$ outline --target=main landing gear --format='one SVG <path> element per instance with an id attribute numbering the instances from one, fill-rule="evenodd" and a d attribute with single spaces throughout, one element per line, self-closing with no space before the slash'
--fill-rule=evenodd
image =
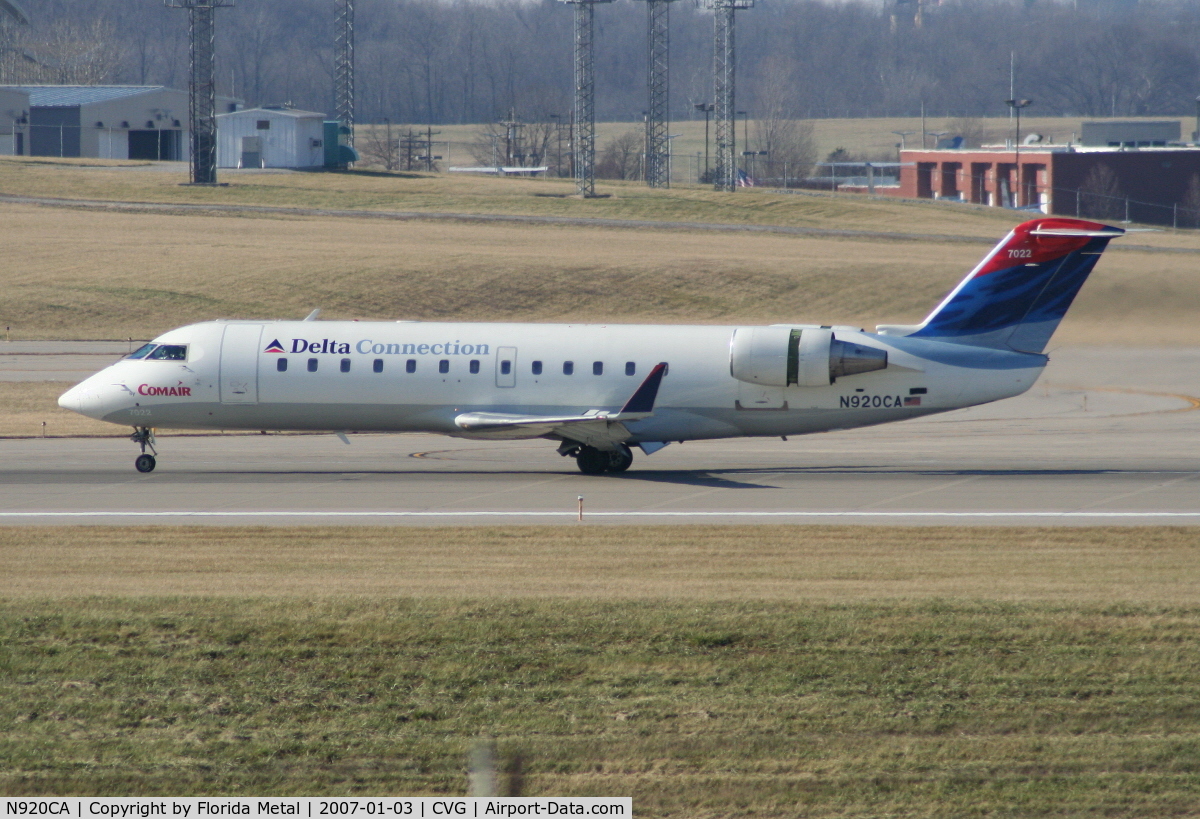
<path id="1" fill-rule="evenodd" d="M 573 455 L 581 472 L 588 475 L 598 475 L 607 472 L 619 473 L 627 470 L 633 462 L 633 456 L 629 447 L 624 444 L 617 444 L 617 448 L 612 451 L 603 451 L 587 445 L 581 445 L 562 453 L 566 455 Z"/>
<path id="2" fill-rule="evenodd" d="M 142 473 L 148 473 L 154 470 L 156 465 L 156 451 L 154 447 L 154 437 L 152 429 L 147 427 L 135 427 L 131 440 L 140 445 L 142 454 L 135 459 L 135 468 Z M 145 453 L 148 447 L 152 454 Z"/>

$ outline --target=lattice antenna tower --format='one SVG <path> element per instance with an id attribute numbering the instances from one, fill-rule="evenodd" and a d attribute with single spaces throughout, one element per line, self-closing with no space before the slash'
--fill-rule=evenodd
<path id="1" fill-rule="evenodd" d="M 595 196 L 595 126 L 594 93 L 593 13 L 595 4 L 612 2 L 614 0 L 561 0 L 566 3 L 574 6 L 574 68 L 573 72 L 575 93 L 574 110 L 574 136 L 575 173 L 578 195 L 588 198 Z"/>
<path id="2" fill-rule="evenodd" d="M 355 74 L 354 0 L 335 0 L 335 37 L 334 94 L 334 113 L 345 132 L 345 142 L 352 147 L 354 143 Z"/>
<path id="3" fill-rule="evenodd" d="M 235 6 L 234 0 L 164 0 L 167 7 L 188 9 L 189 14 L 190 56 L 189 85 L 189 112 L 191 136 L 191 180 L 193 184 L 216 184 L 216 137 L 215 8 Z"/>
<path id="4" fill-rule="evenodd" d="M 714 11 L 714 103 L 716 162 L 714 172 L 714 189 L 720 191 L 734 191 L 737 184 L 735 102 L 735 69 L 736 61 L 735 38 L 735 10 L 752 8 L 755 0 L 707 0 L 707 6 Z"/>
<path id="5" fill-rule="evenodd" d="M 648 71 L 647 78 L 648 100 L 646 123 L 646 155 L 645 178 L 649 187 L 670 187 L 668 138 L 669 120 L 669 5 L 672 0 L 647 0 L 648 17 L 647 40 L 647 57 Z"/>

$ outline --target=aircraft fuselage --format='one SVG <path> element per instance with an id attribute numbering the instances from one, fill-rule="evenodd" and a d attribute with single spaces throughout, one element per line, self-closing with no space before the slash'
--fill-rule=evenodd
<path id="1" fill-rule="evenodd" d="M 1047 361 L 1046 356 L 832 328 L 834 339 L 887 352 L 886 368 L 842 377 L 825 386 L 771 385 L 740 380 L 731 374 L 731 345 L 737 326 L 712 326 L 377 322 L 260 322 L 218 321 L 187 326 L 161 335 L 153 344 L 186 348 L 185 358 L 124 359 L 64 394 L 60 404 L 95 418 L 136 427 L 295 430 L 430 432 L 474 438 L 552 437 L 537 429 L 468 431 L 455 421 L 466 413 L 482 412 L 532 416 L 559 416 L 618 409 L 659 361 L 668 364 L 651 417 L 626 422 L 628 444 L 749 436 L 791 435 L 870 425 L 937 413 L 1017 395 L 1031 387 Z"/>

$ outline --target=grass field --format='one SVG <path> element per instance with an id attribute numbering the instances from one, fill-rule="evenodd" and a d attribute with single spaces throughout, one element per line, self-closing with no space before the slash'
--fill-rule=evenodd
<path id="1" fill-rule="evenodd" d="M 414 221 L 404 222 L 308 217 L 247 218 L 242 216 L 104 212 L 3 205 L 8 250 L 18 262 L 0 269 L 0 324 L 12 327 L 13 338 L 148 338 L 185 323 L 220 318 L 300 318 L 320 306 L 324 318 L 712 323 L 791 322 L 873 324 L 917 321 L 984 255 L 987 245 L 765 234 L 730 235 L 699 231 Z M 1194 274 L 1197 256 L 1190 252 L 1114 250 L 1103 260 L 1055 339 L 1064 342 L 1197 343 L 1200 290 Z M 841 225 L 840 211 L 862 228 L 878 209 L 878 227 L 915 232 L 955 231 L 999 239 L 1009 225 L 994 214 L 848 199 L 777 197 L 814 224 Z M 1139 234 L 1125 243 L 1167 250 L 1200 250 L 1200 235 Z"/>
<path id="2" fill-rule="evenodd" d="M 821 119 L 811 121 L 818 159 L 822 160 L 832 151 L 841 148 L 856 156 L 896 160 L 895 146 L 901 141 L 896 131 L 909 132 L 904 144 L 910 148 L 919 147 L 922 122 L 919 117 L 903 118 Z M 695 180 L 696 154 L 703 164 L 705 129 L 704 118 L 671 122 L 672 145 L 674 177 L 676 183 Z M 431 125 L 438 133 L 434 138 L 437 154 L 449 157 L 445 165 L 473 165 L 477 162 L 470 152 L 471 144 L 480 142 L 490 145 L 490 141 L 479 137 L 485 126 L 477 125 Z M 1104 118 L 1050 117 L 1022 116 L 1021 137 L 1036 133 L 1055 143 L 1065 144 L 1080 137 L 1082 121 L 1104 121 Z M 1002 144 L 1014 136 L 1014 122 L 1005 116 L 978 120 L 986 142 Z M 609 141 L 630 131 L 641 133 L 644 126 L 641 122 L 603 122 L 596 125 L 596 146 L 601 153 Z M 957 120 L 931 116 L 925 121 L 925 129 L 930 133 L 946 132 L 954 136 Z M 1181 122 L 1181 132 L 1185 137 L 1195 128 L 1193 117 L 1146 117 L 1141 119 L 1157 121 L 1176 119 Z M 743 150 L 747 124 L 739 116 L 735 135 L 737 152 Z M 749 123 L 750 148 L 759 149 L 755 132 L 755 121 L 752 116 Z M 374 127 L 368 124 L 358 124 L 359 132 Z M 424 131 L 425 125 L 413 125 L 413 130 Z M 410 126 L 393 126 L 393 131 L 404 130 Z M 927 144 L 932 147 L 935 139 L 929 136 Z M 1120 122 L 1139 118 L 1119 118 Z M 710 140 L 710 160 L 713 148 Z M 489 147 L 486 159 L 490 162 Z"/>
<path id="3" fill-rule="evenodd" d="M 523 758 L 527 795 L 632 795 L 639 816 L 1188 816 L 1200 801 L 1200 730 L 1196 535 L 1181 529 L 889 530 L 860 527 L 669 527 L 634 530 L 571 528 L 328 530 L 37 528 L 0 530 L 0 553 L 8 570 L 0 579 L 0 793 L 14 794 L 419 794 L 464 792 L 467 748 L 478 734 L 496 736 L 502 758 Z"/>

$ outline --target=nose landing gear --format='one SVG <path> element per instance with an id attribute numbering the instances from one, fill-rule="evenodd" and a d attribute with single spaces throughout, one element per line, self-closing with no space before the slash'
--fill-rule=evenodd
<path id="1" fill-rule="evenodd" d="M 147 427 L 134 427 L 135 431 L 131 436 L 131 440 L 140 445 L 142 454 L 135 459 L 135 468 L 142 473 L 149 473 L 155 469 L 157 452 L 154 447 L 154 437 L 152 429 Z M 153 454 L 145 453 L 148 447 Z"/>

